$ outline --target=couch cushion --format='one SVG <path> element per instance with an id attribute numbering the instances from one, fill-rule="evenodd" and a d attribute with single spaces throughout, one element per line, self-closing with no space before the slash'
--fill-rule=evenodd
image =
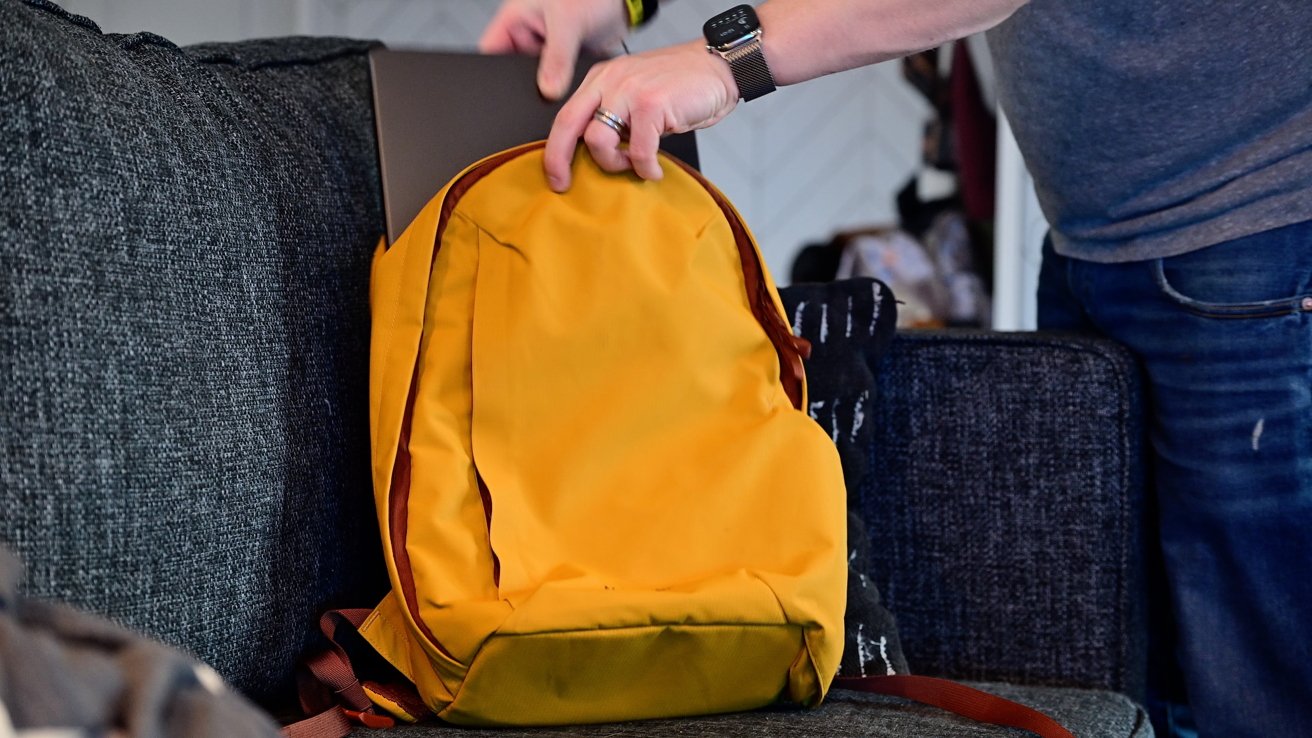
<path id="1" fill-rule="evenodd" d="M 1105 688 L 1142 699 L 1146 663 L 1143 561 L 1146 500 L 1143 465 L 1144 433 L 1138 368 L 1124 349 L 1108 341 L 1070 336 L 952 331 L 904 331 L 893 341 L 877 376 L 882 402 L 872 421 L 871 471 L 860 486 L 858 503 L 876 540 L 871 571 L 898 623 L 913 672 L 965 679 Z"/>
<path id="2" fill-rule="evenodd" d="M 813 738 L 928 738 L 1022 738 L 1033 734 L 977 722 L 931 707 L 896 698 L 834 689 L 822 707 L 807 711 L 780 708 L 755 712 L 688 719 L 560 728 L 497 730 L 497 738 L 558 738 L 591 736 L 617 738 L 626 736 L 696 738 L 718 736 Z M 1041 710 L 1071 730 L 1078 738 L 1151 738 L 1153 731 L 1144 712 L 1126 697 L 1113 692 L 1051 688 L 1030 688 L 996 684 L 975 684 L 981 688 Z M 445 738 L 472 734 L 469 730 L 435 724 L 407 726 L 393 732 L 399 738 Z M 356 735 L 373 735 L 373 731 L 357 730 Z"/>
<path id="3" fill-rule="evenodd" d="M 382 225 L 365 43 L 330 39 L 295 39 L 179 49 L 154 35 L 102 35 L 93 24 L 39 0 L 2 0 L 0 12 L 0 347 L 0 541 L 19 551 L 29 567 L 27 592 L 83 606 L 195 653 L 242 689 L 262 698 L 286 688 L 320 611 L 331 605 L 372 605 L 385 579 L 378 556 L 368 468 L 367 381 L 369 263 Z"/>

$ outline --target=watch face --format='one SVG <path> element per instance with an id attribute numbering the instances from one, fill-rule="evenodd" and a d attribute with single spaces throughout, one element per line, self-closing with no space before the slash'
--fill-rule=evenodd
<path id="1" fill-rule="evenodd" d="M 705 23 L 703 31 L 708 45 L 715 47 L 723 46 L 738 40 L 755 31 L 759 28 L 759 21 L 753 8 L 748 5 L 740 5 L 714 17 Z"/>

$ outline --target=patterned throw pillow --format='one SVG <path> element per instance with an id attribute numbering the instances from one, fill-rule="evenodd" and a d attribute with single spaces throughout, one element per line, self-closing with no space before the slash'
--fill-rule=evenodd
<path id="1" fill-rule="evenodd" d="M 893 337 L 898 308 L 892 294 L 883 283 L 869 279 L 855 279 L 832 283 L 796 285 L 780 290 L 796 334 L 812 342 L 812 357 L 807 363 L 809 413 L 830 434 L 839 452 L 849 492 L 852 496 L 867 472 L 867 449 L 871 441 L 869 417 L 877 408 L 872 370 Z M 849 591 L 845 627 L 847 640 L 840 671 L 841 676 L 866 676 L 909 673 L 893 616 L 881 604 L 878 590 L 868 574 L 870 544 L 868 528 L 855 512 L 849 512 Z"/>

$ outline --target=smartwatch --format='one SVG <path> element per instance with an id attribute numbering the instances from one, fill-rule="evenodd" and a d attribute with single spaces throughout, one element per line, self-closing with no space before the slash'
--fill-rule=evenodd
<path id="1" fill-rule="evenodd" d="M 750 101 L 774 91 L 776 86 L 762 51 L 762 30 L 757 15 L 751 6 L 744 4 L 718 14 L 705 23 L 703 29 L 708 51 L 719 55 L 727 61 L 739 90 L 740 97 L 745 101 Z"/>

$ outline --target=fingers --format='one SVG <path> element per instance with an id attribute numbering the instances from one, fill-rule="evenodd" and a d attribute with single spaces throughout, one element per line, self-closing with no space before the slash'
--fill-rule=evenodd
<path id="1" fill-rule="evenodd" d="M 499 32 L 495 38 L 486 38 L 486 43 L 480 41 L 480 51 L 489 54 L 507 54 L 536 55 L 543 49 L 543 39 L 531 30 L 521 26 L 510 26 Z"/>
<path id="2" fill-rule="evenodd" d="M 573 78 L 577 57 L 584 46 L 597 50 L 608 48 L 623 38 L 627 29 L 627 18 L 622 4 L 613 0 L 507 0 L 485 30 L 479 42 L 479 49 L 485 53 L 516 53 L 541 56 L 537 80 L 540 93 L 549 100 L 558 100 L 567 93 Z"/>
<path id="3" fill-rule="evenodd" d="M 509 54 L 515 52 L 514 40 L 511 34 L 511 28 L 521 24 L 511 5 L 507 4 L 502 7 L 484 31 L 478 43 L 478 48 L 482 53 L 493 54 Z"/>
<path id="4" fill-rule="evenodd" d="M 478 49 L 484 54 L 510 54 L 515 52 L 514 42 L 507 26 L 494 24 L 488 26 L 478 43 Z"/>
<path id="5" fill-rule="evenodd" d="M 665 133 L 660 115 L 660 110 L 638 104 L 631 109 L 630 134 L 626 156 L 635 173 L 643 179 L 654 181 L 663 178 L 663 172 L 657 155 L 661 137 Z"/>
<path id="6" fill-rule="evenodd" d="M 563 19 L 558 15 L 548 15 L 546 19 L 545 40 L 538 72 L 538 86 L 543 96 L 550 100 L 558 100 L 568 91 L 574 72 L 575 62 L 581 49 L 582 41 L 578 24 L 569 19 Z"/>
<path id="7" fill-rule="evenodd" d="M 601 78 L 605 76 L 606 64 L 592 68 L 580 87 L 558 112 L 549 135 L 544 153 L 544 165 L 549 185 L 557 192 L 567 191 L 571 183 L 570 167 L 578 141 L 582 139 L 593 159 L 604 171 L 618 173 L 634 168 L 619 131 L 595 118 L 599 108 L 603 108 L 627 122 L 627 108 L 618 103 L 602 105 L 600 97 Z M 650 173 L 653 169 L 659 173 L 659 166 L 654 161 L 660 133 L 659 129 L 643 140 L 651 139 L 650 163 L 644 162 L 643 171 Z"/>
<path id="8" fill-rule="evenodd" d="M 562 107 L 555 117 L 544 151 L 544 166 L 549 184 L 556 192 L 565 192 L 570 186 L 570 167 L 573 155 L 578 142 L 591 122 L 593 114 L 600 101 L 595 92 L 587 84 L 595 73 L 595 68 L 580 88 Z"/>
<path id="9" fill-rule="evenodd" d="M 551 187 L 561 193 L 570 187 L 570 160 L 581 138 L 598 164 L 607 171 L 633 170 L 638 176 L 654 181 L 664 176 L 657 153 L 662 135 L 702 128 L 717 123 L 733 110 L 737 102 L 736 89 L 727 66 L 720 59 L 712 59 L 701 44 L 693 43 L 621 58 L 596 65 L 556 116 L 548 141 L 544 164 Z M 593 118 L 599 106 L 623 119 L 628 128 L 628 142 L 622 142 L 619 131 Z"/>
<path id="10" fill-rule="evenodd" d="M 595 121 L 585 129 L 583 139 L 594 161 L 605 171 L 615 173 L 626 171 L 631 168 L 627 153 L 621 147 L 621 141 L 619 133 L 598 121 Z"/>
<path id="11" fill-rule="evenodd" d="M 570 186 L 570 164 L 580 136 L 592 158 L 602 170 L 612 173 L 619 173 L 631 170 L 644 179 L 657 180 L 664 176 L 658 157 L 660 139 L 663 132 L 656 118 L 649 116 L 634 123 L 637 128 L 625 128 L 626 133 L 631 132 L 632 138 L 626 139 L 615 128 L 595 118 L 599 107 L 623 119 L 628 115 L 608 105 L 593 106 L 580 103 L 573 108 L 576 98 L 558 115 L 544 154 L 548 180 L 555 191 L 564 193 Z"/>
<path id="12" fill-rule="evenodd" d="M 514 26 L 509 29 L 509 33 L 512 38 L 514 46 L 513 53 L 525 55 L 537 55 L 542 51 L 544 42 L 543 38 L 530 28 L 523 26 Z"/>

